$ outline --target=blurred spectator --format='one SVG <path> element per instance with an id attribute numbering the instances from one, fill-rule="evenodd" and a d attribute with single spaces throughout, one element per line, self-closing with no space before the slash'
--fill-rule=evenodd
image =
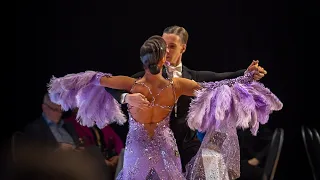
<path id="1" fill-rule="evenodd" d="M 37 147 L 43 147 L 50 151 L 56 150 L 58 148 L 75 148 L 78 143 L 79 143 L 79 139 L 76 132 L 74 127 L 73 127 L 72 123 L 65 122 L 62 118 L 63 111 L 62 111 L 60 106 L 52 102 L 47 94 L 45 94 L 43 99 L 42 108 L 42 115 L 37 119 L 26 126 L 24 132 L 28 137 L 32 141 L 33 145 L 37 145 Z"/>
<path id="2" fill-rule="evenodd" d="M 238 130 L 238 134 L 240 149 L 240 160 L 241 175 L 239 180 L 258 180 L 262 179 L 263 171 L 264 173 L 264 168 L 265 160 L 268 154 L 269 149 L 272 138 L 273 132 L 269 129 L 267 125 L 260 125 L 259 131 L 256 137 L 252 135 L 249 129 L 243 130 Z"/>
<path id="3" fill-rule="evenodd" d="M 71 116 L 65 119 L 65 122 L 72 123 L 75 128 L 77 134 L 80 138 L 80 143 L 85 147 L 91 146 L 94 145 L 98 147 L 105 158 L 105 160 L 107 164 L 112 170 L 115 174 L 117 174 L 116 169 L 120 170 L 122 165 L 118 163 L 121 152 L 121 151 L 124 147 L 124 145 L 120 138 L 114 131 L 110 126 L 106 126 L 102 129 L 99 129 L 96 125 L 92 127 L 88 127 L 80 125 L 81 124 L 77 122 L 76 117 L 77 109 L 76 109 L 72 112 Z"/>
<path id="4" fill-rule="evenodd" d="M 64 152 L 70 152 L 77 155 L 73 156 L 86 155 L 91 157 L 95 163 L 99 166 L 101 170 L 98 175 L 103 179 L 111 179 L 113 176 L 112 170 L 109 166 L 108 162 L 106 162 L 104 156 L 100 153 L 100 149 L 97 146 L 85 148 L 82 144 L 82 141 L 77 134 L 76 129 L 74 126 L 74 123 L 66 121 L 65 119 L 62 119 L 64 113 L 61 109 L 60 105 L 51 102 L 49 95 L 45 94 L 43 99 L 42 108 L 42 114 L 39 118 L 32 122 L 27 125 L 24 130 L 24 135 L 27 142 L 27 146 L 31 148 L 34 151 L 27 151 L 28 156 L 32 157 L 33 159 L 28 158 L 24 158 L 24 161 L 28 162 L 33 161 L 33 162 L 41 164 L 45 162 L 52 163 L 47 161 L 48 159 L 52 159 L 51 157 L 57 154 L 60 154 Z"/>
<path id="5" fill-rule="evenodd" d="M 262 179 L 262 177 L 264 170 L 265 158 L 267 157 L 273 133 L 266 125 L 260 125 L 259 131 L 256 137 L 252 135 L 249 129 L 241 130 L 240 128 L 237 132 L 239 141 L 240 151 L 240 170 L 241 174 L 239 180 L 258 180 Z M 197 132 L 197 138 L 202 141 L 206 133 Z"/>

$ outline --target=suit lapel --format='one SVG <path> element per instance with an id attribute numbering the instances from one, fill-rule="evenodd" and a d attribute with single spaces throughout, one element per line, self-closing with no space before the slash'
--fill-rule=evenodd
<path id="1" fill-rule="evenodd" d="M 79 140 L 79 139 L 77 135 L 76 131 L 73 125 L 73 124 L 66 122 L 65 121 L 62 127 L 69 133 L 69 134 L 72 138 L 75 144 L 77 144 Z"/>
<path id="2" fill-rule="evenodd" d="M 183 66 L 182 69 L 182 77 L 184 78 L 191 79 L 192 81 L 192 77 L 189 69 L 185 66 Z M 164 65 L 162 71 L 162 75 L 164 78 L 168 78 L 167 71 L 165 66 Z"/>
<path id="3" fill-rule="evenodd" d="M 46 120 L 42 117 L 41 117 L 38 122 L 39 126 L 40 126 L 39 130 L 41 131 L 42 129 L 43 133 L 40 134 L 44 134 L 46 135 L 45 139 L 47 144 L 56 145 L 57 145 L 57 142 L 53 134 L 50 129 L 50 128 L 46 122 Z"/>
<path id="4" fill-rule="evenodd" d="M 168 78 L 167 70 L 165 66 L 164 65 L 162 71 L 162 75 L 164 78 Z"/>
<path id="5" fill-rule="evenodd" d="M 189 103 L 188 104 L 189 97 L 185 96 L 180 96 L 177 103 L 178 112 L 182 109 L 180 108 L 184 108 L 180 106 L 183 105 L 181 106 L 186 106 L 183 104 L 186 104 L 186 101 L 188 105 Z M 192 76 L 189 69 L 185 66 L 183 66 L 182 69 L 182 77 L 188 79 L 192 80 Z"/>
<path id="6" fill-rule="evenodd" d="M 182 69 L 182 77 L 184 78 L 191 79 L 192 81 L 192 77 L 189 69 L 185 66 L 183 66 Z"/>

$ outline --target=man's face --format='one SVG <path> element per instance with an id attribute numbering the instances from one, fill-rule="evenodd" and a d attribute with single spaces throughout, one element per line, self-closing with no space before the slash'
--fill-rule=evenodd
<path id="1" fill-rule="evenodd" d="M 61 119 L 63 111 L 62 112 L 61 106 L 50 102 L 46 102 L 48 103 L 43 104 L 43 111 L 45 112 L 46 116 L 48 116 L 49 119 L 54 121 L 57 122 Z"/>
<path id="2" fill-rule="evenodd" d="M 168 51 L 166 56 L 166 60 L 172 64 L 173 66 L 177 66 L 180 62 L 183 51 L 184 53 L 185 48 L 185 44 L 182 44 L 179 36 L 174 34 L 170 34 L 164 33 L 162 36 L 163 38 L 166 42 L 168 47 Z"/>

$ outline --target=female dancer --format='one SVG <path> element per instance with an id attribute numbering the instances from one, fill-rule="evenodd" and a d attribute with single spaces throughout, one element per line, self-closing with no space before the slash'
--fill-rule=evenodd
<path id="1" fill-rule="evenodd" d="M 91 126 L 95 124 L 101 128 L 111 123 L 116 122 L 122 125 L 126 120 L 118 103 L 105 91 L 104 87 L 126 90 L 135 93 L 141 93 L 150 101 L 150 107 L 146 109 L 141 109 L 134 107 L 128 107 L 130 128 L 127 137 L 124 159 L 124 166 L 117 179 L 165 179 L 169 180 L 188 179 L 205 179 L 209 178 L 234 179 L 240 177 L 239 158 L 239 150 L 236 133 L 236 127 L 251 128 L 255 135 L 260 123 L 266 123 L 271 112 L 282 108 L 282 104 L 279 99 L 260 83 L 254 81 L 252 72 L 247 73 L 243 76 L 233 79 L 216 82 L 198 83 L 188 79 L 180 78 L 165 79 L 161 74 L 167 51 L 165 41 L 159 36 L 153 36 L 144 42 L 140 50 L 140 57 L 145 69 L 145 74 L 140 80 L 125 76 L 114 76 L 105 73 L 90 71 L 74 74 L 70 74 L 60 78 L 52 78 L 49 85 L 49 93 L 52 101 L 61 105 L 64 110 L 68 110 L 77 107 L 79 108 L 77 116 L 81 124 L 85 126 Z M 187 167 L 187 173 L 183 174 L 177 146 L 172 132 L 169 126 L 169 116 L 180 95 L 195 96 L 190 108 L 188 119 L 188 125 L 192 128 L 206 133 L 205 141 L 207 144 L 202 146 L 197 154 Z M 204 155 L 210 159 L 203 159 Z"/>

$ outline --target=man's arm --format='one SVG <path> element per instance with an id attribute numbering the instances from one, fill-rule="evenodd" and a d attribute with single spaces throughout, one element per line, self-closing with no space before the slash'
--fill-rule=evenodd
<path id="1" fill-rule="evenodd" d="M 218 81 L 226 79 L 232 79 L 240 76 L 243 75 L 246 70 L 247 69 L 243 69 L 233 72 L 227 72 L 219 73 L 208 71 L 196 71 L 196 79 L 194 79 L 198 82 L 201 82 L 206 81 L 204 82 L 214 81 Z"/>
<path id="2" fill-rule="evenodd" d="M 109 93 L 121 104 L 124 102 L 122 102 L 124 97 L 124 95 L 123 97 L 124 93 L 130 93 L 127 91 L 114 89 L 106 87 L 105 86 L 105 90 Z M 131 76 L 133 78 L 139 78 L 143 76 L 144 75 L 144 71 L 140 71 L 142 72 L 139 72 Z"/>
<path id="3" fill-rule="evenodd" d="M 128 93 L 127 91 L 114 89 L 106 87 L 105 86 L 105 90 L 110 94 L 121 104 L 121 95 L 124 93 Z"/>
<path id="4" fill-rule="evenodd" d="M 23 132 L 25 136 L 25 143 L 27 143 L 27 145 L 31 145 L 32 147 L 36 148 L 40 146 L 43 146 L 46 141 L 46 136 L 44 136 L 43 132 L 43 128 L 35 121 L 30 123 L 24 127 Z"/>
<path id="5" fill-rule="evenodd" d="M 249 72 L 254 71 L 254 80 L 259 80 L 264 77 L 265 73 L 266 75 L 267 73 L 264 69 L 264 68 L 259 66 L 259 61 L 257 60 L 253 60 L 251 64 L 249 65 L 247 69 L 237 70 L 239 71 L 233 72 L 229 72 L 219 73 L 207 71 L 195 71 L 196 75 L 196 81 L 201 82 L 206 81 L 204 82 L 214 81 L 218 81 L 226 79 L 231 79 L 244 75 L 245 71 Z"/>
<path id="6" fill-rule="evenodd" d="M 27 137 L 31 138 L 35 139 L 33 138 L 39 139 L 39 137 L 43 137 L 44 136 L 39 136 L 39 132 L 41 132 L 38 130 L 42 128 L 37 124 L 34 122 L 32 122 L 28 124 L 24 127 L 23 132 Z"/>

